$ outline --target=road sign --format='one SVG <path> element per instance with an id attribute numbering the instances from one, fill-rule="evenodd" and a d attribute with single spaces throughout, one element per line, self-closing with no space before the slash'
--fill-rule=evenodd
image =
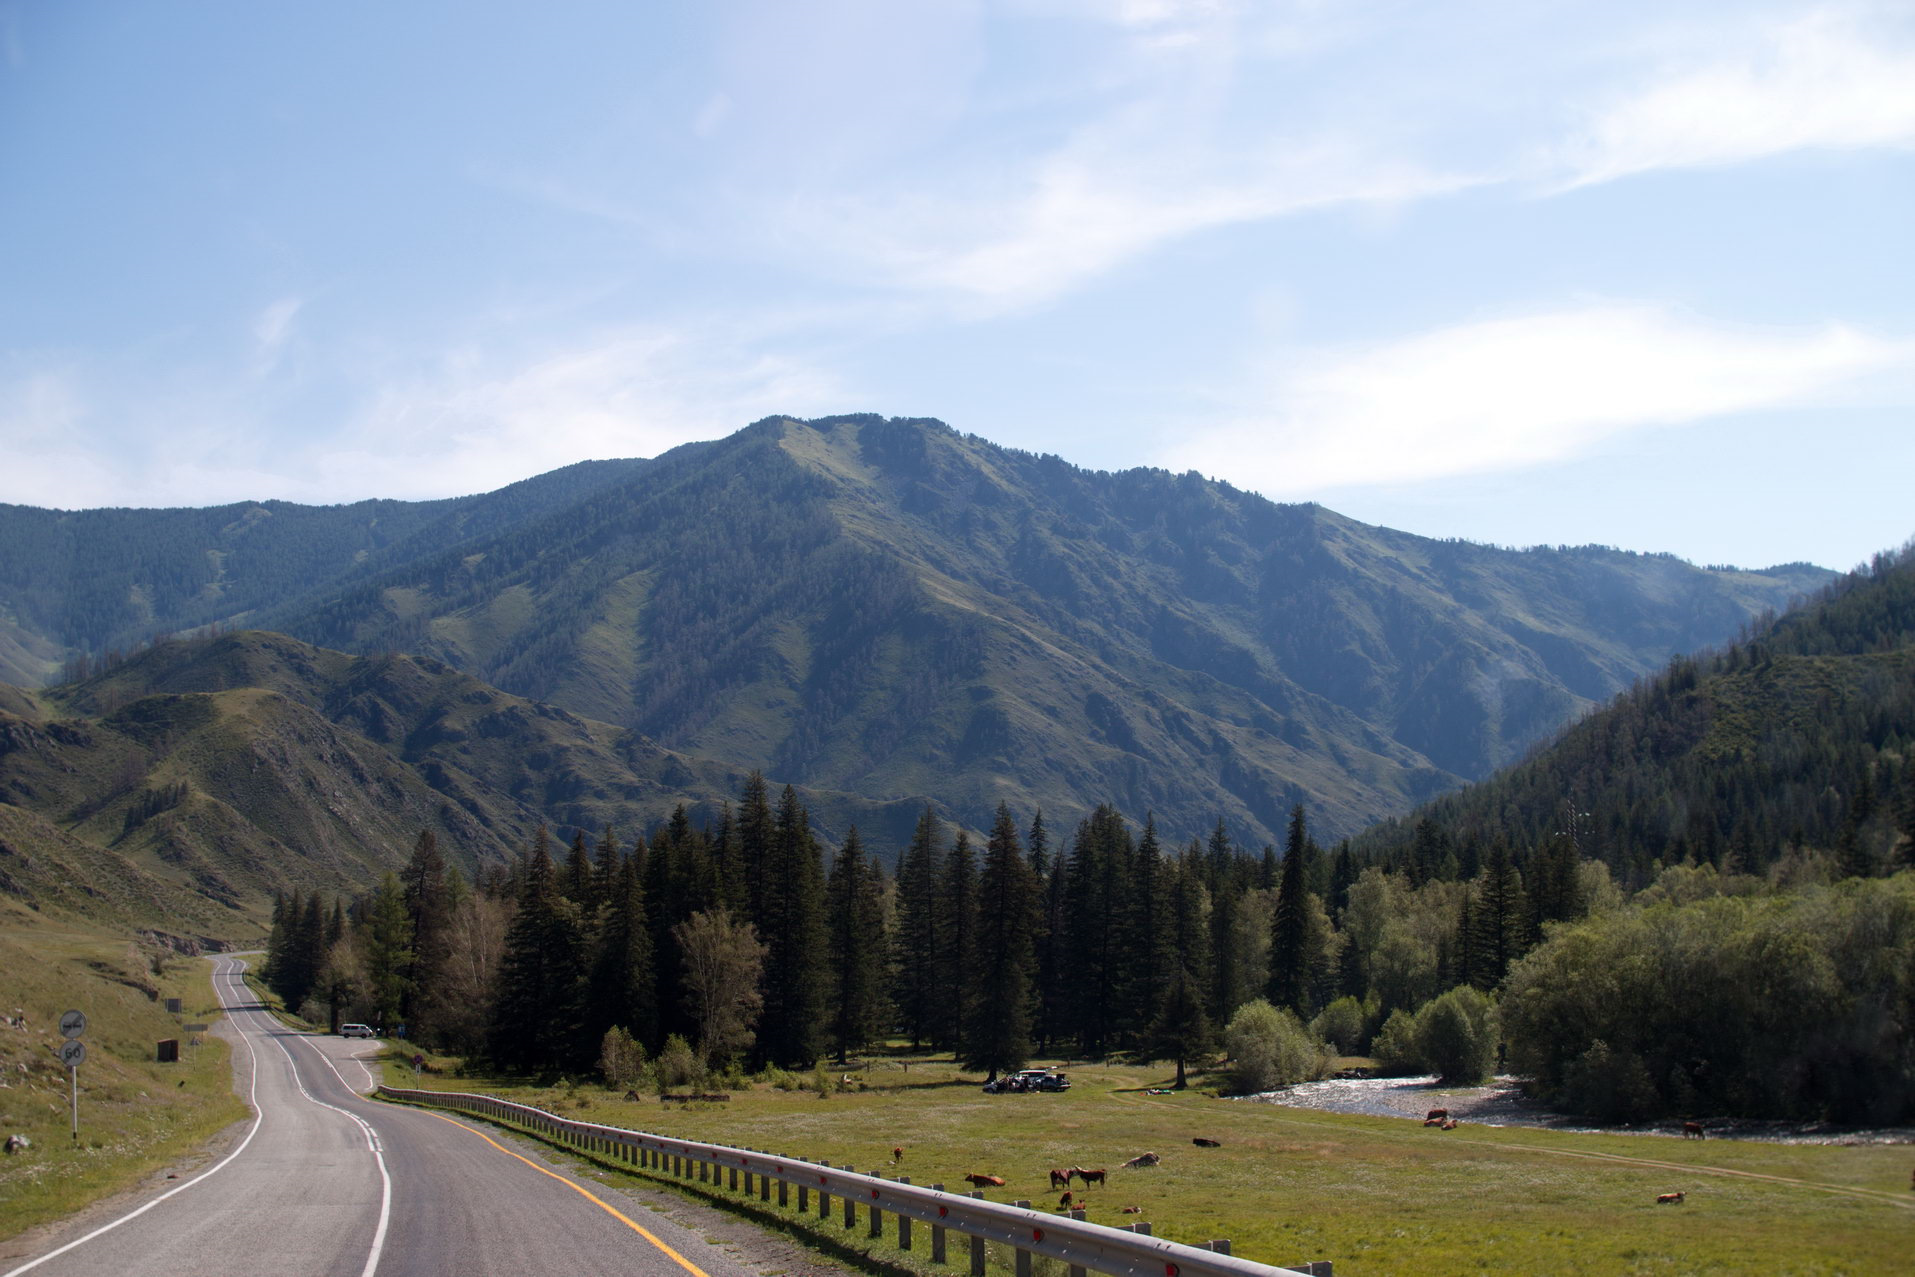
<path id="1" fill-rule="evenodd" d="M 62 1035 L 69 1039 L 75 1039 L 83 1034 L 87 1026 L 87 1019 L 83 1012 L 76 1009 L 64 1012 L 60 1020 L 59 1028 Z"/>
<path id="2" fill-rule="evenodd" d="M 59 1050 L 59 1055 L 63 1064 L 70 1069 L 77 1068 L 84 1060 L 86 1056 L 86 1047 L 84 1043 L 76 1039 L 71 1039 L 62 1044 Z"/>

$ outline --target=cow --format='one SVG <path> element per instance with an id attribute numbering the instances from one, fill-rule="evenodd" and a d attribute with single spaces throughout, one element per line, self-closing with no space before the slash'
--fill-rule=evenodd
<path id="1" fill-rule="evenodd" d="M 1682 1125 L 1683 1138 L 1705 1139 L 1706 1135 L 1705 1129 L 1700 1123 L 1693 1121 L 1684 1121 Z"/>
<path id="2" fill-rule="evenodd" d="M 1053 1168 L 1049 1170 L 1050 1187 L 1054 1190 L 1061 1188 L 1068 1188 L 1072 1178 L 1070 1170 Z"/>
<path id="3" fill-rule="evenodd" d="M 29 1138 L 23 1135 L 15 1133 L 8 1136 L 4 1145 L 5 1153 L 10 1156 L 31 1148 L 31 1142 Z"/>
<path id="4" fill-rule="evenodd" d="M 1441 1130 L 1447 1131 L 1456 1129 L 1460 1123 L 1455 1119 L 1451 1118 L 1443 1121 L 1440 1127 Z"/>
<path id="5" fill-rule="evenodd" d="M 1107 1172 L 1103 1169 L 1086 1170 L 1082 1168 L 1072 1167 L 1070 1173 L 1082 1179 L 1086 1187 L 1094 1183 L 1101 1185 L 1106 1182 Z"/>
<path id="6" fill-rule="evenodd" d="M 1061 1196 L 1058 1205 L 1060 1209 L 1067 1210 L 1071 1208 L 1073 1200 L 1073 1193 L 1069 1191 L 1065 1191 Z"/>
<path id="7" fill-rule="evenodd" d="M 904 1150 L 901 1146 L 897 1146 L 892 1149 L 890 1161 L 894 1164 L 901 1162 L 904 1156 Z"/>
<path id="8" fill-rule="evenodd" d="M 1678 1191 L 1658 1195 L 1656 1204 L 1682 1204 L 1685 1198 L 1685 1192 Z"/>
<path id="9" fill-rule="evenodd" d="M 1439 1124 L 1450 1117 L 1450 1111 L 1446 1108 L 1436 1108 L 1428 1111 L 1425 1118 L 1425 1125 Z"/>
<path id="10" fill-rule="evenodd" d="M 964 1180 L 972 1184 L 975 1188 L 996 1187 L 1001 1188 L 1005 1186 L 1005 1180 L 1000 1177 L 984 1174 L 973 1173 L 962 1176 Z"/>
<path id="11" fill-rule="evenodd" d="M 1123 1163 L 1124 1168 L 1153 1167 L 1159 1165 L 1161 1160 L 1158 1155 L 1153 1152 L 1148 1152 Z"/>
<path id="12" fill-rule="evenodd" d="M 1221 1147 L 1220 1142 L 1215 1140 L 1201 1137 L 1197 1137 L 1192 1140 L 1193 1145 L 1200 1147 L 1212 1148 Z"/>
<path id="13" fill-rule="evenodd" d="M 1121 1213 L 1128 1214 L 1141 1214 L 1143 1209 L 1139 1206 L 1132 1205 L 1123 1208 Z"/>

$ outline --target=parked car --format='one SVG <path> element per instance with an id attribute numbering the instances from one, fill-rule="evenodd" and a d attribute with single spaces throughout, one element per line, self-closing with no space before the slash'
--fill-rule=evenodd
<path id="1" fill-rule="evenodd" d="M 370 1039 L 376 1036 L 370 1026 L 359 1023 L 348 1023 L 341 1026 L 340 1033 L 343 1038 L 363 1038 Z"/>
<path id="2" fill-rule="evenodd" d="M 1037 1090 L 1049 1092 L 1061 1092 L 1069 1089 L 1070 1083 L 1066 1074 L 1059 1072 L 1048 1075 L 1040 1080 L 1037 1085 Z"/>

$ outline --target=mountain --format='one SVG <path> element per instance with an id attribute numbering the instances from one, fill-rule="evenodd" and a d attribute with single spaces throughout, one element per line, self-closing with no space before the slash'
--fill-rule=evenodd
<path id="1" fill-rule="evenodd" d="M 0 704 L 0 890 L 27 901 L 109 920 L 123 916 L 229 937 L 252 932 L 272 894 L 300 889 L 347 894 L 404 863 L 421 828 L 434 831 L 447 855 L 469 873 L 526 850 L 539 824 L 552 824 L 561 838 L 617 826 L 626 838 L 649 829 L 680 803 L 706 819 L 744 786 L 743 773 L 665 750 L 629 731 L 505 694 L 438 663 L 396 655 L 365 658 L 310 647 L 280 634 L 246 632 L 157 644 L 95 677 L 30 697 L 14 694 Z M 922 807 L 804 791 L 822 829 L 840 835 L 853 820 L 882 838 L 903 841 Z"/>
<path id="2" fill-rule="evenodd" d="M 0 609 L 20 631 L 14 646 L 90 650 L 108 607 L 145 599 L 155 626 L 241 621 L 352 653 L 414 652 L 514 694 L 641 734 L 667 748 L 829 792 L 907 804 L 931 797 L 979 829 L 1000 801 L 1067 823 L 1104 800 L 1188 837 L 1225 819 L 1242 842 L 1277 841 L 1290 805 L 1305 802 L 1320 833 L 1347 834 L 1492 770 L 1677 654 L 1724 641 L 1749 620 L 1828 580 L 1807 564 L 1747 573 L 1598 548 L 1504 550 L 1371 528 L 1313 505 L 1282 506 L 1199 477 L 1146 469 L 1107 474 L 996 446 L 931 421 L 852 417 L 766 420 L 726 439 L 531 484 L 507 510 L 493 497 L 398 510 L 279 511 L 243 530 L 205 518 L 166 562 L 200 573 L 164 588 L 147 580 L 141 550 L 100 533 L 71 569 L 100 577 L 63 602 L 47 572 L 20 567 L 1 517 Z M 281 519 L 331 530 L 299 561 L 227 549 Z M 214 598 L 205 576 L 215 559 L 227 571 Z"/>
<path id="3" fill-rule="evenodd" d="M 1832 851 L 1850 872 L 1871 873 L 1915 858 L 1915 549 L 1915 544 L 1836 581 L 1808 602 L 1716 652 L 1682 657 L 1564 732 L 1559 740 L 1490 780 L 1435 800 L 1407 818 L 1388 822 L 1361 838 L 1358 850 L 1401 861 L 1435 849 L 1462 852 L 1504 840 L 1521 853 L 1569 833 L 1583 855 L 1604 859 L 1632 886 L 1647 881 L 1656 864 L 1696 861 L 1760 872 L 1794 847 Z"/>

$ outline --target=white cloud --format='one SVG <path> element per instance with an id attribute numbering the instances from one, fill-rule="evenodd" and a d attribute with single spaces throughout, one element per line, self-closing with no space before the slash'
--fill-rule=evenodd
<path id="1" fill-rule="evenodd" d="M 1511 469 L 1571 457 L 1612 436 L 1736 413 L 1799 405 L 1832 396 L 1867 375 L 1909 368 L 1915 360 L 1915 340 L 1880 338 L 1837 324 L 1806 332 L 1713 325 L 1650 306 L 1598 305 L 1580 309 L 1460 325 L 1389 343 L 1364 347 L 1294 351 L 1257 381 L 1262 406 L 1190 435 L 1166 450 L 1159 462 L 1175 469 L 1197 469 L 1272 495 L 1299 498 L 1341 485 L 1402 483 Z"/>
<path id="2" fill-rule="evenodd" d="M 1915 43 L 1903 7 L 1899 25 L 1867 10 L 1820 9 L 1788 22 L 1766 25 L 1737 38 L 1718 30 L 1707 36 L 1707 51 L 1665 57 L 1651 82 L 1615 96 L 1560 152 L 1557 161 L 1571 173 L 1567 186 L 1583 186 L 1659 169 L 1733 164 L 1798 150 L 1915 146 Z"/>

